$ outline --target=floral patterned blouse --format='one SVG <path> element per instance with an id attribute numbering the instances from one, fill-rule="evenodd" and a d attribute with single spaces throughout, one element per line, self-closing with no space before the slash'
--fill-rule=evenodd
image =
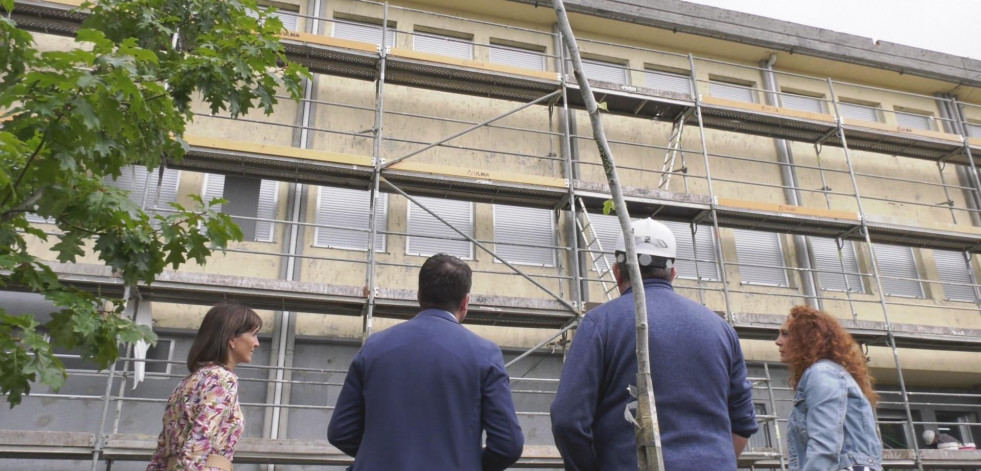
<path id="1" fill-rule="evenodd" d="M 177 459 L 177 465 L 172 470 L 185 471 L 201 471 L 217 469 L 204 467 L 207 457 L 213 453 L 232 460 L 235 446 L 244 429 L 244 419 L 239 405 L 237 387 L 237 375 L 219 365 L 210 364 L 200 368 L 183 379 L 169 398 L 163 418 L 163 429 L 158 439 L 157 449 L 146 471 L 167 471 L 167 460 L 172 457 Z"/>

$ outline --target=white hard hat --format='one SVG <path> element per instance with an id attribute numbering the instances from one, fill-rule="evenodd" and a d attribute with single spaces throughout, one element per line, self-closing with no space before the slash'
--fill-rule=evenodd
<path id="1" fill-rule="evenodd" d="M 929 430 L 925 430 L 922 434 L 922 437 L 925 443 L 925 444 L 929 445 L 932 444 L 935 438 L 935 432 L 932 430 L 927 429 Z"/>
<path id="2" fill-rule="evenodd" d="M 649 218 L 644 218 L 632 223 L 631 228 L 634 239 L 636 251 L 638 255 L 649 255 L 669 259 L 675 259 L 677 246 L 675 237 L 672 231 L 664 224 Z M 626 252 L 624 238 L 619 238 L 617 242 L 615 250 L 619 252 Z"/>

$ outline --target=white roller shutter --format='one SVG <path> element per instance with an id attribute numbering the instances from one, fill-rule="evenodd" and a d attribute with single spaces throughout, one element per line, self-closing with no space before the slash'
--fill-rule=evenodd
<path id="1" fill-rule="evenodd" d="M 840 259 L 836 239 L 817 237 L 810 237 L 811 246 L 815 263 L 814 269 L 818 271 L 818 278 L 821 289 L 831 291 L 848 291 L 862 294 L 865 290 L 860 274 L 853 241 L 843 241 Z"/>
<path id="2" fill-rule="evenodd" d="M 958 252 L 938 250 L 934 250 L 933 253 L 940 279 L 943 283 L 944 294 L 946 299 L 954 301 L 975 302 L 976 296 L 968 266 L 962 253 Z"/>
<path id="3" fill-rule="evenodd" d="M 414 203 L 410 202 L 408 212 L 408 222 L 407 253 L 411 255 L 429 256 L 441 252 L 456 256 L 463 259 L 473 259 L 472 243 L 461 236 Z M 472 203 L 464 201 L 424 197 L 418 197 L 417 200 L 424 206 L 437 214 L 457 229 L 471 237 L 473 236 Z"/>
<path id="4" fill-rule="evenodd" d="M 206 174 L 204 180 L 204 187 L 202 196 L 205 203 L 209 203 L 213 198 L 223 198 L 224 188 L 224 175 L 220 174 Z M 212 207 L 215 211 L 221 211 L 223 205 L 219 204 Z"/>
<path id="5" fill-rule="evenodd" d="M 495 63 L 536 70 L 545 70 L 545 53 L 533 50 L 493 44 L 489 46 L 490 50 L 490 62 Z"/>
<path id="6" fill-rule="evenodd" d="M 381 44 L 382 30 L 381 25 L 355 21 L 335 19 L 333 23 L 333 36 L 338 38 L 370 43 L 377 44 Z M 390 28 L 385 32 L 387 46 L 393 48 L 395 44 L 396 32 L 394 28 Z"/>
<path id="7" fill-rule="evenodd" d="M 690 77 L 686 75 L 661 71 L 647 70 L 644 72 L 645 80 L 645 87 L 656 90 L 673 92 L 688 95 L 692 95 L 692 83 Z"/>
<path id="8" fill-rule="evenodd" d="M 319 187 L 318 203 L 316 215 L 316 224 L 330 227 L 316 227 L 315 245 L 325 247 L 359 250 L 368 250 L 370 195 L 369 191 L 334 187 Z M 387 194 L 379 194 L 376 208 L 378 232 L 375 241 L 375 252 L 382 252 L 386 250 L 386 237 L 382 232 L 387 230 Z"/>
<path id="9" fill-rule="evenodd" d="M 256 217 L 259 219 L 277 219 L 277 215 L 279 190 L 279 182 L 274 180 L 262 180 L 258 197 L 258 205 Z M 255 241 L 274 242 L 275 223 L 268 221 L 256 220 Z"/>
<path id="10" fill-rule="evenodd" d="M 842 117 L 846 118 L 846 123 L 851 120 L 871 122 L 879 122 L 879 115 L 876 108 L 867 106 L 841 102 L 838 102 L 838 109 Z"/>
<path id="11" fill-rule="evenodd" d="M 743 283 L 785 287 L 789 285 L 779 235 L 775 233 L 764 232 L 741 229 L 733 229 L 739 263 L 739 269 Z"/>
<path id="12" fill-rule="evenodd" d="M 555 263 L 555 250 L 551 247 L 555 246 L 552 212 L 546 209 L 521 207 L 505 205 L 494 205 L 494 229 L 495 253 L 509 262 L 552 267 Z"/>
<path id="13" fill-rule="evenodd" d="M 904 127 L 915 129 L 928 130 L 932 130 L 931 117 L 927 115 L 913 113 L 901 112 L 896 111 L 896 116 L 897 124 Z"/>
<path id="14" fill-rule="evenodd" d="M 424 33 L 416 32 L 413 37 L 413 49 L 418 51 L 465 59 L 472 59 L 472 43 L 466 40 L 453 37 L 428 33 Z"/>
<path id="15" fill-rule="evenodd" d="M 677 248 L 676 268 L 678 277 L 686 279 L 698 279 L 718 282 L 719 278 L 714 231 L 711 226 L 697 226 L 694 245 L 693 246 L 691 230 L 689 224 L 671 221 L 660 221 L 670 228 L 676 238 Z M 695 248 L 697 248 L 697 263 L 696 258 Z"/>
<path id="16" fill-rule="evenodd" d="M 714 97 L 737 101 L 752 103 L 757 102 L 755 90 L 751 87 L 718 81 L 710 81 L 710 94 Z"/>
<path id="17" fill-rule="evenodd" d="M 613 83 L 621 85 L 626 85 L 629 83 L 628 78 L 628 72 L 626 67 L 619 64 L 591 59 L 582 59 L 583 72 L 588 80 L 600 81 Z M 570 77 L 574 77 L 572 62 L 568 61 L 567 66 L 567 70 Z"/>
<path id="18" fill-rule="evenodd" d="M 919 275 L 911 247 L 878 244 L 874 244 L 873 249 L 878 266 L 882 285 L 886 295 L 919 298 L 923 298 L 924 294 L 919 279 Z"/>
<path id="19" fill-rule="evenodd" d="M 165 211 L 171 209 L 167 203 L 176 201 L 180 171 L 165 168 L 162 182 L 159 187 L 159 198 L 157 193 L 160 168 L 149 173 L 145 167 L 132 165 L 121 169 L 121 174 L 115 181 L 106 176 L 104 181 L 108 184 L 129 192 L 130 199 L 136 204 L 143 207 L 147 212 L 151 212 L 155 208 Z M 146 205 L 142 204 L 145 192 L 147 197 Z"/>
<path id="20" fill-rule="evenodd" d="M 824 107 L 821 99 L 813 97 L 789 93 L 785 93 L 780 96 L 783 107 L 798 110 L 816 113 L 824 113 Z"/>

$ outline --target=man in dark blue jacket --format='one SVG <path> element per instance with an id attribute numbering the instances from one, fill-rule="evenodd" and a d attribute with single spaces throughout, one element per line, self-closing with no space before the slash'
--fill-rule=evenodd
<path id="1" fill-rule="evenodd" d="M 370 336 L 352 362 L 328 427 L 328 441 L 355 460 L 353 469 L 368 471 L 430 471 L 434 470 L 501 471 L 517 461 L 522 452 L 524 440 L 514 409 L 508 377 L 500 348 L 459 325 L 467 314 L 472 271 L 466 263 L 453 256 L 438 254 L 427 259 L 420 272 L 418 298 L 422 311 L 411 320 Z M 486 446 L 481 446 L 482 432 L 486 432 Z"/>
<path id="2" fill-rule="evenodd" d="M 643 219 L 632 224 L 647 302 L 653 386 L 665 467 L 669 471 L 736 471 L 736 459 L 757 429 L 750 384 L 747 380 L 744 360 L 736 333 L 723 319 L 705 307 L 675 293 L 671 284 L 675 276 L 676 240 L 668 227 L 650 219 Z M 632 400 L 627 387 L 635 385 L 637 371 L 634 305 L 626 263 L 624 241 L 617 243 L 614 273 L 622 296 L 592 310 L 583 318 L 570 347 L 551 412 L 553 435 L 568 471 L 635 471 L 638 467 L 634 427 L 624 418 L 624 410 Z"/>

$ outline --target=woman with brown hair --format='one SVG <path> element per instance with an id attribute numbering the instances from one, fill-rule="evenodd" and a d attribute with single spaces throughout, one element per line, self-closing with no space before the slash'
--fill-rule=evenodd
<path id="1" fill-rule="evenodd" d="M 205 316 L 188 354 L 187 367 L 190 373 L 177 387 L 169 398 L 163 418 L 163 429 L 159 437 L 157 449 L 146 471 L 163 471 L 184 470 L 193 471 L 216 470 L 231 471 L 234 449 L 244 429 L 244 420 L 238 401 L 236 365 L 251 362 L 253 350 L 259 346 L 257 335 L 263 323 L 253 310 L 239 304 L 220 304 L 211 308 Z"/>
<path id="2" fill-rule="evenodd" d="M 792 308 L 790 315 L 781 327 L 776 343 L 779 348 L 781 361 L 790 366 L 790 384 L 795 393 L 792 410 L 788 419 L 788 438 L 789 470 L 794 471 L 881 471 L 882 447 L 877 432 L 873 409 L 878 399 L 861 350 L 850 334 L 829 314 L 804 306 Z"/>

